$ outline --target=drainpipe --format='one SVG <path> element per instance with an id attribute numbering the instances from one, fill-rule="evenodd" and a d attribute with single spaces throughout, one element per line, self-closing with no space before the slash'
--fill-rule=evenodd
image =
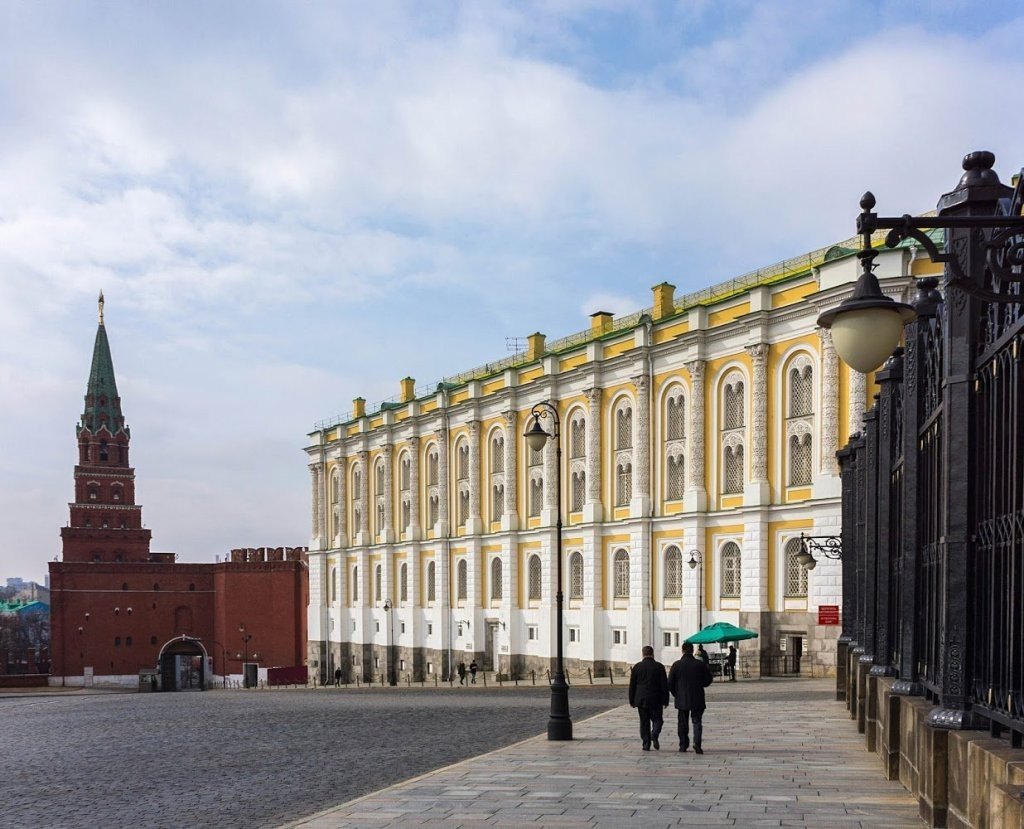
<path id="1" fill-rule="evenodd" d="M 654 450 L 655 446 L 654 429 L 654 391 L 653 387 L 654 373 L 651 350 L 653 330 L 653 319 L 645 313 L 642 318 L 646 333 L 644 356 L 647 378 L 648 440 L 648 485 L 649 511 L 646 517 L 648 533 L 648 560 L 651 566 L 650 581 L 653 586 L 656 565 L 654 531 L 655 502 L 654 498 L 656 489 L 654 481 L 655 459 Z M 646 591 L 645 600 L 649 619 L 650 643 L 652 647 L 656 647 L 655 630 L 655 611 L 651 588 Z"/>

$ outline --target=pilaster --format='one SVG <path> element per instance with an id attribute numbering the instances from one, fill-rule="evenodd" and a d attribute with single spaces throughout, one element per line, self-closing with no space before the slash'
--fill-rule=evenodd
<path id="1" fill-rule="evenodd" d="M 707 496 L 705 482 L 705 360 L 697 359 L 687 363 L 686 368 L 691 378 L 690 405 L 690 419 L 687 432 L 687 449 L 686 470 L 688 479 L 684 499 L 684 509 L 688 512 L 704 512 L 707 508 Z"/>
<path id="2" fill-rule="evenodd" d="M 601 419 L 602 388 L 592 387 L 584 391 L 588 401 L 586 460 L 587 464 L 586 479 L 586 495 L 582 519 L 586 523 L 599 522 L 603 520 L 603 511 L 601 499 Z"/>
<path id="3" fill-rule="evenodd" d="M 516 496 L 519 478 L 517 469 L 518 421 L 518 412 L 513 409 L 503 412 L 505 426 L 505 439 L 504 508 L 501 524 L 502 531 L 515 531 L 518 527 L 517 500 Z"/>
<path id="4" fill-rule="evenodd" d="M 752 363 L 751 423 L 749 432 L 751 449 L 750 478 L 744 488 L 744 506 L 755 506 L 770 503 L 770 487 L 767 475 L 767 421 L 768 399 L 767 362 L 769 346 L 765 343 L 758 343 L 745 348 L 751 359 Z"/>
<path id="5" fill-rule="evenodd" d="M 469 518 L 466 528 L 467 535 L 476 536 L 483 532 L 483 524 L 481 514 L 481 459 L 480 436 L 480 420 L 471 420 L 469 424 Z"/>
<path id="6" fill-rule="evenodd" d="M 420 481 L 421 477 L 420 470 L 420 437 L 415 435 L 409 438 L 410 460 L 410 514 L 409 539 L 420 540 L 422 536 Z"/>
<path id="7" fill-rule="evenodd" d="M 649 379 L 645 373 L 631 378 L 636 392 L 636 433 L 633 457 L 635 465 L 634 485 L 630 507 L 631 518 L 649 517 L 651 509 L 650 474 L 651 461 L 650 440 L 650 390 Z"/>
<path id="8" fill-rule="evenodd" d="M 383 486 L 384 516 L 381 529 L 381 542 L 386 543 L 395 542 L 393 498 L 394 487 L 393 483 L 394 475 L 393 452 L 393 444 L 389 442 L 383 446 L 384 479 Z"/>

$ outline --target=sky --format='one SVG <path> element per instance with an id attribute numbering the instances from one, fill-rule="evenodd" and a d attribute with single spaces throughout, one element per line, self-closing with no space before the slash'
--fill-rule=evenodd
<path id="1" fill-rule="evenodd" d="M 553 339 L 585 329 L 594 310 L 628 313 L 651 305 L 650 287 L 667 279 L 683 294 L 852 236 L 859 196 L 871 188 L 882 214 L 921 213 L 955 186 L 965 152 L 992 149 L 1004 181 L 1023 166 L 1024 11 L 1016 2 L 835 2 L 564 0 L 545 2 L 218 2 L 130 3 L 0 0 L 0 524 L 0 577 L 41 579 L 57 554 L 72 495 L 76 423 L 83 409 L 100 290 L 146 526 L 153 530 L 153 549 L 208 563 L 235 547 L 306 545 L 309 540 L 309 475 L 303 446 L 317 422 L 346 414 L 357 395 L 372 403 L 398 394 L 400 378 L 414 376 L 419 387 L 506 355 L 506 339 L 541 331 Z"/>

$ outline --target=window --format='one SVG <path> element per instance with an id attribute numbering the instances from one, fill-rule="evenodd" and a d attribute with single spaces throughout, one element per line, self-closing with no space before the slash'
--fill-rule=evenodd
<path id="1" fill-rule="evenodd" d="M 439 519 L 439 497 L 436 495 L 431 495 L 429 499 L 429 516 L 430 524 L 433 525 L 437 523 Z"/>
<path id="2" fill-rule="evenodd" d="M 624 629 L 613 629 L 613 644 L 618 645 L 627 645 L 627 631 Z"/>
<path id="3" fill-rule="evenodd" d="M 584 588 L 583 559 L 582 553 L 576 551 L 571 554 L 569 560 L 569 600 L 582 600 Z"/>
<path id="4" fill-rule="evenodd" d="M 400 489 L 403 491 L 409 491 L 411 487 L 411 460 L 407 454 L 400 459 Z"/>
<path id="5" fill-rule="evenodd" d="M 400 633 L 403 634 L 406 632 L 406 626 L 405 622 L 401 622 L 400 627 Z"/>
<path id="6" fill-rule="evenodd" d="M 426 578 L 427 584 L 427 601 L 431 603 L 436 600 L 435 573 L 435 561 L 430 561 L 427 565 L 427 574 Z"/>
<path id="7" fill-rule="evenodd" d="M 382 598 L 382 567 L 379 563 L 375 568 L 374 573 L 374 595 L 375 601 L 380 602 Z"/>
<path id="8" fill-rule="evenodd" d="M 528 498 L 529 517 L 540 517 L 543 502 L 544 483 L 541 468 L 543 461 L 543 452 L 527 446 L 528 462 L 529 500 Z"/>
<path id="9" fill-rule="evenodd" d="M 530 492 L 529 517 L 535 517 L 540 516 L 543 500 L 543 481 L 539 479 L 530 481 Z"/>
<path id="10" fill-rule="evenodd" d="M 621 404 L 616 411 L 615 420 L 615 446 L 616 450 L 620 450 L 632 448 L 632 411 L 631 407 L 628 403 Z"/>
<path id="11" fill-rule="evenodd" d="M 723 494 L 742 494 L 745 477 L 744 462 L 745 427 L 744 415 L 745 409 L 745 397 L 743 376 L 735 371 L 728 375 L 722 385 L 721 400 L 722 414 L 721 418 L 722 462 L 721 490 Z"/>
<path id="12" fill-rule="evenodd" d="M 580 628 L 574 627 L 570 627 L 568 631 L 569 633 L 569 643 L 579 643 L 581 640 L 581 632 Z"/>
<path id="13" fill-rule="evenodd" d="M 679 633 L 676 631 L 663 631 L 663 646 L 666 647 L 679 646 Z"/>
<path id="14" fill-rule="evenodd" d="M 128 647 L 132 646 L 133 642 L 133 640 L 131 636 L 127 636 L 125 639 L 125 643 L 126 647 Z"/>
<path id="15" fill-rule="evenodd" d="M 404 659 L 401 659 L 399 665 L 399 669 L 403 671 L 406 669 L 406 663 Z"/>
<path id="16" fill-rule="evenodd" d="M 616 472 L 616 493 L 615 506 L 624 506 L 628 505 L 631 499 L 632 467 L 630 462 L 622 462 L 617 465 Z"/>
<path id="17" fill-rule="evenodd" d="M 457 600 L 462 601 L 467 600 L 468 594 L 468 566 L 467 561 L 463 558 L 458 561 L 457 568 Z"/>
<path id="18" fill-rule="evenodd" d="M 352 665 L 357 667 L 358 663 L 358 659 L 357 655 L 353 654 L 352 657 Z"/>
<path id="19" fill-rule="evenodd" d="M 734 542 L 730 541 L 723 545 L 721 552 L 721 589 L 720 594 L 722 598 L 738 598 L 741 594 L 741 554 L 739 546 Z"/>
<path id="20" fill-rule="evenodd" d="M 502 518 L 504 513 L 504 485 L 497 484 L 492 487 L 492 519 L 499 522 Z"/>
<path id="21" fill-rule="evenodd" d="M 463 636 L 463 626 L 460 622 L 457 626 L 457 629 L 456 634 L 459 639 Z"/>
<path id="22" fill-rule="evenodd" d="M 358 579 L 359 575 L 359 570 L 358 566 L 352 567 L 352 600 L 353 604 L 358 603 L 359 593 L 359 583 Z"/>
<path id="23" fill-rule="evenodd" d="M 586 473 L 582 470 L 572 472 L 571 477 L 571 512 L 581 512 L 585 502 Z"/>
<path id="24" fill-rule="evenodd" d="M 469 476 L 469 446 L 465 441 L 461 441 L 457 448 L 457 480 L 468 480 Z"/>
<path id="25" fill-rule="evenodd" d="M 491 445 L 491 471 L 497 473 L 503 473 L 505 470 L 504 445 L 504 437 L 499 435 L 492 438 Z"/>
<path id="26" fill-rule="evenodd" d="M 97 500 L 98 494 L 97 490 L 91 487 L 88 491 L 88 496 L 90 500 Z"/>
<path id="27" fill-rule="evenodd" d="M 385 472 L 383 462 L 378 462 L 375 467 L 374 471 L 375 479 L 375 495 L 382 495 L 384 488 L 384 476 Z"/>
<path id="28" fill-rule="evenodd" d="M 683 456 L 680 454 L 677 456 L 669 456 L 667 462 L 667 489 L 666 498 L 670 501 L 678 501 L 683 499 L 685 484 L 684 473 L 685 469 L 684 465 L 685 461 Z"/>
<path id="29" fill-rule="evenodd" d="M 150 641 L 151 645 L 156 645 L 158 640 L 156 636 L 155 635 L 150 637 Z"/>
<path id="30" fill-rule="evenodd" d="M 439 479 L 439 459 L 437 449 L 433 449 L 427 454 L 428 485 L 437 486 Z"/>
<path id="31" fill-rule="evenodd" d="M 427 627 L 427 635 L 432 637 L 433 633 L 433 624 L 428 622 Z"/>
<path id="32" fill-rule="evenodd" d="M 433 663 L 428 662 L 427 665 L 427 674 L 431 676 L 434 672 L 434 668 Z"/>
<path id="33" fill-rule="evenodd" d="M 685 427 L 684 398 L 681 391 L 678 391 L 669 396 L 667 403 L 666 419 L 667 423 L 666 436 L 668 441 L 681 440 L 685 439 Z"/>
<path id="34" fill-rule="evenodd" d="M 502 562 L 500 558 L 496 557 L 491 560 L 491 600 L 502 600 Z"/>
<path id="35" fill-rule="evenodd" d="M 380 631 L 380 622 L 378 621 L 376 622 L 375 623 L 375 632 L 379 633 Z"/>
<path id="36" fill-rule="evenodd" d="M 577 414 L 573 418 L 570 425 L 570 459 L 577 459 L 584 458 L 586 453 L 586 422 L 584 418 L 581 414 Z"/>
<path id="37" fill-rule="evenodd" d="M 801 552 L 801 538 L 791 538 L 786 542 L 784 555 L 785 563 L 785 597 L 806 598 L 808 593 L 808 579 L 807 570 L 801 566 L 796 557 Z"/>
<path id="38" fill-rule="evenodd" d="M 404 603 L 408 601 L 408 567 L 406 563 L 402 563 L 400 568 L 399 597 L 400 602 Z"/>
<path id="39" fill-rule="evenodd" d="M 459 515 L 458 520 L 459 524 L 464 524 L 468 521 L 469 515 L 470 496 L 467 485 L 466 490 L 459 492 Z"/>
<path id="40" fill-rule="evenodd" d="M 786 443 L 788 451 L 788 486 L 806 486 L 811 484 L 813 472 L 813 410 L 814 396 L 813 365 L 809 356 L 805 354 L 799 354 L 792 361 L 787 371 L 788 393 L 787 397 L 788 405 L 786 429 Z"/>
<path id="41" fill-rule="evenodd" d="M 338 600 L 338 593 L 339 579 L 337 567 L 333 567 L 331 570 L 331 596 L 330 601 L 335 604 Z"/>
<path id="42" fill-rule="evenodd" d="M 534 625 L 527 626 L 527 634 L 528 640 L 533 641 L 539 640 L 539 627 Z"/>
<path id="43" fill-rule="evenodd" d="M 630 587 L 629 558 L 628 552 L 624 549 L 620 549 L 615 552 L 613 559 L 613 594 L 616 599 L 628 599 Z"/>
<path id="44" fill-rule="evenodd" d="M 354 500 L 359 500 L 361 497 L 361 471 L 357 467 L 353 472 L 352 496 Z"/>
<path id="45" fill-rule="evenodd" d="M 664 571 L 664 597 L 668 599 L 681 599 L 682 595 L 683 569 L 682 555 L 679 548 L 673 545 L 667 548 L 665 552 Z"/>
<path id="46" fill-rule="evenodd" d="M 114 640 L 114 646 L 116 647 L 120 647 L 121 645 L 121 637 L 115 637 Z"/>
<path id="47" fill-rule="evenodd" d="M 539 556 L 535 554 L 530 557 L 528 565 L 528 599 L 532 601 L 540 601 L 542 597 L 542 571 L 541 560 Z"/>
<path id="48" fill-rule="evenodd" d="M 336 469 L 332 474 L 331 479 L 331 503 L 336 504 L 339 502 L 340 486 L 340 477 Z"/>

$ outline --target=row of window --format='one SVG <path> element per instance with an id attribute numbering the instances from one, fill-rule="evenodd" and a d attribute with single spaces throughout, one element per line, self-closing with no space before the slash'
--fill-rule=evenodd
<path id="1" fill-rule="evenodd" d="M 741 550 L 737 542 L 729 541 L 722 545 L 720 552 L 720 598 L 740 598 L 742 589 Z M 798 598 L 807 596 L 807 571 L 799 564 L 800 538 L 790 538 L 785 545 L 785 596 Z M 672 545 L 665 549 L 663 565 L 663 595 L 665 599 L 681 599 L 683 592 L 683 556 L 679 547 Z M 620 548 L 613 553 L 612 566 L 613 599 L 628 599 L 630 594 L 630 561 L 628 551 Z M 582 600 L 584 592 L 584 560 L 581 552 L 575 551 L 568 556 L 568 599 Z M 543 597 L 543 578 L 541 556 L 534 554 L 529 557 L 527 568 L 527 597 L 529 601 L 540 601 Z M 503 560 L 495 556 L 490 563 L 490 600 L 499 601 L 503 598 Z M 456 564 L 456 601 L 468 600 L 468 561 L 462 557 Z M 408 602 L 408 563 L 402 563 L 399 568 L 398 599 L 400 603 Z M 427 602 L 436 601 L 435 576 L 435 562 L 429 561 L 426 570 Z M 382 601 L 382 565 L 377 564 L 374 571 L 374 600 Z M 353 604 L 359 601 L 359 569 L 357 565 L 352 567 L 351 596 Z M 339 602 L 339 574 L 336 566 L 331 572 L 331 603 Z"/>
<path id="2" fill-rule="evenodd" d="M 791 362 L 787 374 L 786 436 L 788 451 L 788 486 L 810 485 L 813 473 L 813 410 L 814 396 L 813 367 L 810 357 L 802 353 Z M 721 386 L 721 493 L 741 494 L 745 478 L 746 408 L 745 379 L 736 370 L 725 377 Z M 666 498 L 670 501 L 682 500 L 685 484 L 686 399 L 680 388 L 666 397 L 664 462 L 666 473 Z M 613 496 L 615 506 L 627 506 L 632 496 L 634 431 L 632 402 L 624 398 L 613 412 L 614 481 Z M 586 471 L 572 461 L 586 458 L 586 416 L 581 409 L 575 409 L 568 422 L 569 488 L 569 509 L 574 512 L 582 511 L 586 495 Z M 505 435 L 496 434 L 490 439 L 491 519 L 498 522 L 504 514 L 505 492 Z M 464 436 L 455 445 L 455 478 L 458 483 L 457 522 L 464 525 L 469 519 L 470 448 Z M 527 504 L 529 517 L 540 516 L 544 498 L 543 453 L 527 447 L 528 491 Z M 399 459 L 399 487 L 402 494 L 402 530 L 411 525 L 411 458 L 405 452 Z M 377 504 L 375 534 L 379 534 L 384 524 L 384 461 L 379 458 L 374 468 L 374 494 Z M 427 447 L 427 488 L 437 488 L 439 478 L 439 460 L 437 447 Z M 427 489 L 428 523 L 434 524 L 438 518 L 438 492 Z M 362 496 L 362 471 L 357 465 L 352 472 L 352 501 L 357 504 Z M 331 481 L 331 504 L 340 504 L 340 478 L 336 472 Z M 353 533 L 357 532 L 361 514 L 356 506 Z"/>

